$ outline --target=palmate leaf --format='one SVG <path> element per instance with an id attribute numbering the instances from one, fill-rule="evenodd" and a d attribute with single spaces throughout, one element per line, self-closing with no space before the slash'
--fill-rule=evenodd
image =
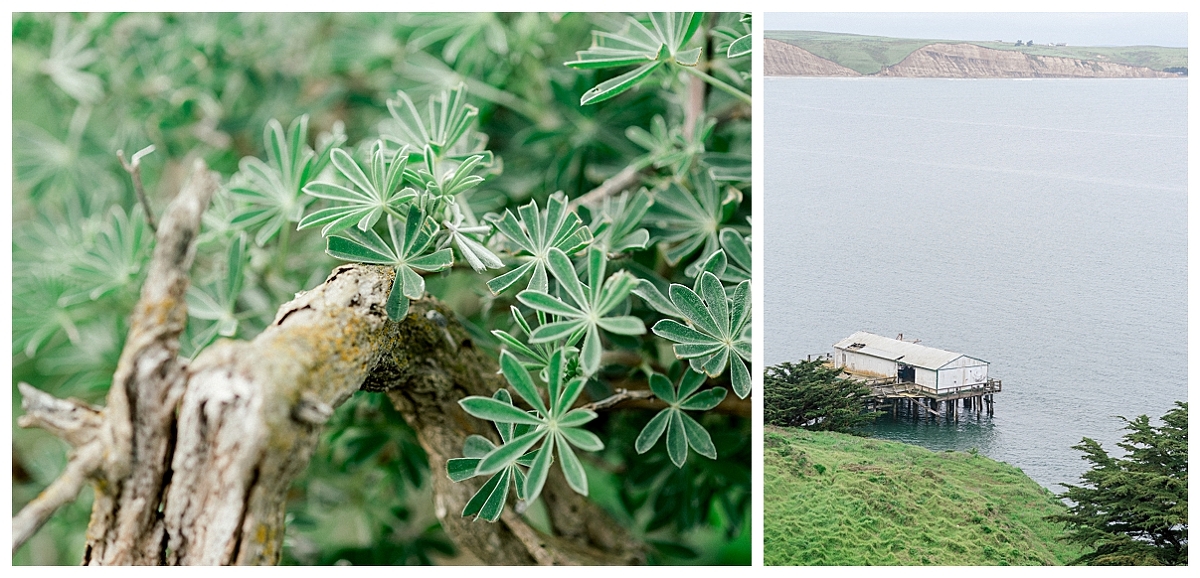
<path id="1" fill-rule="evenodd" d="M 700 270 L 709 272 L 715 275 L 724 283 L 735 284 L 750 279 L 752 267 L 751 250 L 749 246 L 749 240 L 733 229 L 725 227 L 720 234 L 721 249 L 715 252 L 705 261 L 700 265 Z"/>
<path id="2" fill-rule="evenodd" d="M 741 201 L 741 194 L 737 189 L 729 188 L 723 192 L 706 172 L 693 172 L 691 181 L 694 186 L 694 195 L 674 182 L 657 194 L 655 203 L 647 215 L 645 222 L 651 226 L 659 242 L 663 244 L 667 261 L 675 265 L 701 248 L 698 262 L 692 265 L 696 267 L 719 248 L 718 232 L 720 225 L 732 217 Z M 694 269 L 689 275 L 695 275 Z"/>
<path id="3" fill-rule="evenodd" d="M 396 274 L 385 308 L 390 319 L 399 320 L 407 314 L 410 299 L 417 299 L 423 296 L 425 288 L 424 280 L 416 271 L 437 272 L 452 266 L 453 258 L 450 248 L 433 250 L 432 243 L 437 227 L 435 221 L 414 205 L 410 205 L 406 218 L 401 221 L 387 215 L 387 224 L 390 237 L 390 246 L 372 228 L 364 231 L 351 227 L 327 239 L 327 253 L 336 258 L 348 261 L 394 266 Z"/>
<path id="4" fill-rule="evenodd" d="M 555 450 L 569 485 L 580 494 L 587 495 L 588 489 L 586 474 L 573 448 L 588 451 L 601 451 L 605 445 L 598 437 L 581 427 L 598 417 L 588 409 L 571 409 L 583 389 L 585 380 L 582 376 L 567 380 L 566 351 L 561 349 L 552 354 L 547 370 L 546 399 L 542 395 L 532 377 L 519 360 L 506 350 L 500 354 L 501 371 L 512 388 L 533 410 L 526 412 L 514 407 L 498 395 L 489 399 L 473 395 L 458 402 L 469 415 L 502 423 L 519 422 L 529 429 L 517 431 L 501 445 L 474 459 L 478 460 L 474 475 L 487 475 L 516 469 L 516 465 L 528 464 L 529 470 L 518 490 L 523 499 L 530 503 L 539 496 L 554 461 Z M 454 476 L 465 479 L 467 462 L 455 462 Z M 485 509 L 486 499 L 480 498 L 479 513 L 493 513 Z M 534 456 L 530 451 L 541 442 Z M 490 495 L 494 489 L 485 487 Z"/>
<path id="5" fill-rule="evenodd" d="M 316 152 L 307 145 L 308 119 L 306 114 L 294 120 L 289 127 L 286 137 L 279 120 L 271 119 L 265 129 L 264 140 L 268 161 L 264 162 L 256 157 L 243 157 L 229 190 L 233 197 L 246 206 L 231 218 L 231 223 L 241 228 L 258 227 L 254 242 L 262 247 L 288 223 L 299 222 L 306 208 L 313 199 L 300 192 L 310 179 L 320 172 L 332 148 L 344 141 L 344 135 L 336 134 L 319 139 L 326 148 Z"/>
<path id="6" fill-rule="evenodd" d="M 737 185 L 751 182 L 752 176 L 752 160 L 750 155 L 722 152 L 706 152 L 698 156 L 698 165 L 705 169 L 714 182 Z"/>
<path id="7" fill-rule="evenodd" d="M 753 35 L 749 31 L 751 25 L 752 17 L 751 13 L 744 13 L 739 21 L 745 25 L 747 33 L 734 40 L 729 46 L 727 50 L 727 57 L 731 59 L 746 55 L 752 51 L 753 43 Z"/>
<path id="8" fill-rule="evenodd" d="M 548 342 L 534 343 L 528 341 L 533 331 L 516 306 L 511 306 L 510 310 L 516 324 L 516 331 L 522 335 L 523 339 L 508 332 L 498 329 L 490 332 L 504 344 L 505 348 L 520 360 L 524 367 L 532 372 L 539 372 L 543 381 L 550 379 L 544 372 L 550 361 L 551 357 L 559 348 L 557 343 Z M 543 312 L 539 311 L 535 313 L 540 326 L 546 324 L 547 315 Z"/>
<path id="9" fill-rule="evenodd" d="M 77 298 L 95 301 L 122 288 L 133 286 L 145 268 L 151 254 L 152 236 L 145 224 L 145 218 L 140 207 L 135 207 L 128 216 L 119 206 L 114 206 L 109 211 L 92 243 L 70 270 L 87 294 Z"/>
<path id="10" fill-rule="evenodd" d="M 515 486 L 518 499 L 524 499 L 526 475 L 519 466 L 530 467 L 538 457 L 539 451 L 532 451 L 511 462 L 508 466 L 493 474 L 467 503 L 462 513 L 462 517 L 473 516 L 493 522 L 499 518 L 507 499 L 509 488 Z M 447 472 L 451 480 L 456 483 L 478 476 L 479 462 L 497 448 L 489 439 L 473 434 L 464 443 L 463 458 L 454 458 L 447 461 Z M 511 422 L 496 421 L 495 426 L 500 435 L 502 444 L 506 444 L 514 438 L 528 433 L 527 427 L 520 429 Z M 500 405 L 506 405 L 513 410 L 524 413 L 512 406 L 512 399 L 507 390 L 496 391 L 491 400 Z"/>
<path id="11" fill-rule="evenodd" d="M 633 125 L 625 130 L 627 138 L 648 151 L 642 159 L 656 168 L 670 168 L 676 179 L 681 179 L 690 170 L 696 159 L 706 151 L 706 142 L 712 134 L 716 125 L 715 119 L 704 117 L 697 118 L 695 128 L 690 139 L 685 138 L 682 125 L 668 129 L 666 122 L 661 115 L 657 115 L 652 119 L 649 131 Z"/>
<path id="12" fill-rule="evenodd" d="M 502 268 L 504 263 L 474 235 L 481 235 L 485 238 L 491 231 L 491 227 L 487 225 L 469 225 L 465 223 L 465 218 L 461 211 L 457 202 L 449 205 L 453 216 L 453 220 L 446 220 L 442 223 L 447 235 L 444 246 L 453 243 L 466 262 L 477 272 L 482 272 L 489 268 Z"/>
<path id="13" fill-rule="evenodd" d="M 309 196 L 332 201 L 332 206 L 309 214 L 300 220 L 297 229 L 304 229 L 323 224 L 322 237 L 354 225 L 364 231 L 374 226 L 385 213 L 398 217 L 404 214 L 403 205 L 416 196 L 416 191 L 410 188 L 401 188 L 403 181 L 403 173 L 408 161 L 407 146 L 393 155 L 388 154 L 382 141 L 376 141 L 372 147 L 369 165 L 366 171 L 348 154 L 340 148 L 331 151 L 331 163 L 352 186 L 348 187 L 339 184 L 321 181 L 309 183 L 303 187 L 303 192 Z"/>
<path id="14" fill-rule="evenodd" d="M 669 405 L 650 420 L 635 440 L 635 448 L 639 455 L 650 450 L 666 431 L 668 455 L 676 467 L 682 467 L 686 460 L 689 448 L 710 459 L 717 459 L 716 449 L 707 431 L 697 422 L 681 410 L 692 410 L 705 411 L 717 406 L 726 396 L 726 389 L 719 387 L 697 392 L 706 379 L 706 375 L 687 369 L 684 373 L 677 388 L 673 388 L 667 378 L 657 373 L 650 374 L 650 387 L 657 397 Z"/>
<path id="15" fill-rule="evenodd" d="M 442 92 L 439 98 L 431 98 L 428 102 L 427 114 L 423 117 L 405 91 L 397 91 L 397 98 L 387 100 L 387 107 L 394 121 L 395 132 L 389 136 L 400 143 L 409 146 L 412 151 L 425 151 L 427 146 L 435 155 L 440 156 L 451 149 L 469 130 L 472 122 L 478 114 L 478 109 L 466 103 L 466 86 L 461 84 L 452 90 Z"/>
<path id="16" fill-rule="evenodd" d="M 590 230 L 584 226 L 576 213 L 568 209 L 566 196 L 561 192 L 557 192 L 549 197 L 545 212 L 540 212 L 535 200 L 518 208 L 520 220 L 507 209 L 502 217 L 493 220 L 494 227 L 511 243 L 514 252 L 522 263 L 512 270 L 488 281 L 487 285 L 492 293 L 497 296 L 529 275 L 528 289 L 545 292 L 549 290 L 546 268 L 550 248 L 556 248 L 571 256 L 587 245 L 592 239 Z"/>
<path id="17" fill-rule="evenodd" d="M 672 284 L 669 289 L 671 303 L 686 321 L 686 325 L 670 319 L 659 320 L 652 329 L 653 333 L 675 343 L 674 350 L 677 357 L 688 360 L 692 369 L 714 377 L 723 374 L 727 365 L 731 368 L 731 381 L 735 394 L 744 399 L 750 392 L 751 384 L 747 363 L 751 357 L 750 321 L 751 313 L 750 280 L 740 282 L 729 295 L 718 278 L 708 271 L 703 271 L 697 279 L 694 290 L 680 284 Z"/>
<path id="18" fill-rule="evenodd" d="M 625 192 L 616 197 L 606 197 L 598 211 L 594 214 L 590 228 L 593 238 L 592 247 L 600 249 L 612 256 L 634 249 L 645 249 L 649 241 L 649 234 L 647 230 L 638 226 L 653 202 L 653 195 L 643 187 L 635 193 Z"/>
<path id="19" fill-rule="evenodd" d="M 221 282 L 202 287 L 192 285 L 187 291 L 188 315 L 196 319 L 212 321 L 211 325 L 192 340 L 193 354 L 208 345 L 219 335 L 223 337 L 235 337 L 240 322 L 236 313 L 236 306 L 243 282 L 243 269 L 246 258 L 246 240 L 244 234 L 238 234 L 230 243 L 226 258 L 226 276 Z"/>
<path id="20" fill-rule="evenodd" d="M 649 18 L 649 27 L 633 17 L 629 17 L 624 28 L 618 33 L 594 31 L 592 37 L 592 46 L 586 50 L 576 52 L 576 60 L 565 63 L 569 67 L 585 70 L 640 65 L 635 69 L 608 80 L 587 91 L 581 99 L 581 105 L 594 104 L 613 98 L 641 82 L 662 65 L 671 63 L 689 67 L 698 64 L 701 48 L 686 50 L 682 49 L 697 31 L 703 17 L 703 13 L 650 13 Z"/>
<path id="21" fill-rule="evenodd" d="M 645 327 L 641 319 L 631 316 L 605 317 L 608 313 L 626 300 L 635 283 L 633 277 L 623 270 L 606 279 L 607 257 L 603 251 L 593 247 L 588 252 L 588 286 L 581 283 L 569 258 L 558 248 L 550 248 L 548 264 L 560 287 L 573 304 L 568 303 L 545 292 L 532 290 L 523 291 L 516 296 L 522 303 L 536 310 L 557 316 L 561 321 L 540 326 L 529 335 L 531 344 L 562 340 L 576 334 L 584 334 L 580 357 L 580 366 L 585 375 L 594 375 L 599 369 L 602 346 L 598 329 L 621 335 L 640 335 L 645 333 Z M 570 340 L 566 345 L 574 345 Z"/>
<path id="22" fill-rule="evenodd" d="M 88 48 L 92 38 L 86 29 L 76 32 L 71 30 L 71 17 L 63 13 L 56 21 L 48 57 L 40 63 L 40 68 L 62 90 L 81 103 L 96 103 L 104 96 L 103 83 L 98 75 L 82 70 L 100 58 L 100 52 L 94 48 Z"/>

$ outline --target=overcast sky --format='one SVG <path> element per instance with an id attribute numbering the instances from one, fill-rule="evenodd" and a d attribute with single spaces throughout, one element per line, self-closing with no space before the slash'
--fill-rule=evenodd
<path id="1" fill-rule="evenodd" d="M 765 30 L 807 30 L 907 38 L 1014 42 L 1018 40 L 1032 40 L 1039 44 L 1058 43 L 1081 46 L 1115 46 L 1148 45 L 1174 47 L 1187 47 L 1187 13 L 882 13 L 861 12 L 849 13 L 769 13 L 765 13 Z"/>

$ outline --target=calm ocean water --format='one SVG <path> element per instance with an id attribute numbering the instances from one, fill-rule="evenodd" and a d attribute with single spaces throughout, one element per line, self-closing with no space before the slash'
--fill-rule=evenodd
<path id="1" fill-rule="evenodd" d="M 832 344 L 858 330 L 919 339 L 925 344 L 986 359 L 1003 383 L 993 417 L 939 425 L 884 418 L 871 429 L 872 435 L 939 449 L 977 450 L 1018 467 L 1044 486 L 1060 492 L 1062 482 L 1075 483 L 1087 465 L 1071 446 L 1090 436 L 1113 452 L 1123 424 L 1114 416 L 1161 415 L 1187 395 L 1187 80 L 1065 79 L 1005 80 L 767 78 L 765 97 L 765 362 L 769 365 L 830 351 Z"/>

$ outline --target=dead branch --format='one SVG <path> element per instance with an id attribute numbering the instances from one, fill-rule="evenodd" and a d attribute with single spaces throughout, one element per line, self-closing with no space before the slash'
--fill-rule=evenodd
<path id="1" fill-rule="evenodd" d="M 162 538 L 157 509 L 169 466 L 176 405 L 184 389 L 183 365 L 178 358 L 179 339 L 187 320 L 186 293 L 202 215 L 218 186 L 217 176 L 198 160 L 183 187 L 168 209 L 156 235 L 156 244 L 139 300 L 132 315 L 129 332 L 107 398 L 105 426 L 99 436 L 107 449 L 102 484 L 96 484 L 96 494 L 85 552 L 85 563 L 118 564 L 158 564 L 157 552 Z"/>
<path id="2" fill-rule="evenodd" d="M 100 409 L 75 399 L 61 400 L 24 382 L 17 384 L 22 397 L 22 409 L 26 413 L 18 418 L 18 425 L 25 428 L 36 427 L 44 429 L 68 443 L 73 448 L 79 448 L 94 440 L 97 436 L 102 423 L 102 417 Z"/>
<path id="3" fill-rule="evenodd" d="M 153 232 L 157 233 L 157 225 L 143 186 L 140 173 L 140 159 L 144 156 L 154 151 L 155 146 L 151 145 L 134 154 L 130 161 L 126 160 L 123 150 L 117 150 L 117 156 L 124 170 L 130 175 L 135 191 L 136 196 L 143 207 L 147 224 Z"/>
<path id="4" fill-rule="evenodd" d="M 72 452 L 64 472 L 34 499 L 29 502 L 13 519 L 12 534 L 13 553 L 32 536 L 52 515 L 60 507 L 76 499 L 84 484 L 100 464 L 103 451 L 99 444 L 93 443 Z"/>
<path id="5" fill-rule="evenodd" d="M 617 389 L 614 394 L 604 399 L 589 403 L 580 407 L 594 411 L 608 409 L 621 403 L 631 400 L 646 400 L 654 398 L 654 394 L 649 390 L 645 390 L 631 391 L 623 389 Z"/>
<path id="6" fill-rule="evenodd" d="M 628 166 L 612 177 L 606 180 L 599 186 L 585 194 L 569 201 L 568 207 L 573 210 L 581 206 L 585 206 L 593 209 L 601 204 L 604 198 L 621 193 L 633 186 L 638 182 L 643 167 L 636 163 Z"/>

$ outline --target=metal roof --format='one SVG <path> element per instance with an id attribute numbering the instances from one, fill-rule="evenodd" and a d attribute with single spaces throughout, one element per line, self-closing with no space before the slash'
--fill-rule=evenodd
<path id="1" fill-rule="evenodd" d="M 840 341 L 833 346 L 837 349 L 857 352 L 870 356 L 903 363 L 912 366 L 932 370 L 936 370 L 965 355 L 918 344 L 906 342 L 860 331 Z M 858 347 L 851 347 L 856 344 L 863 344 Z"/>

